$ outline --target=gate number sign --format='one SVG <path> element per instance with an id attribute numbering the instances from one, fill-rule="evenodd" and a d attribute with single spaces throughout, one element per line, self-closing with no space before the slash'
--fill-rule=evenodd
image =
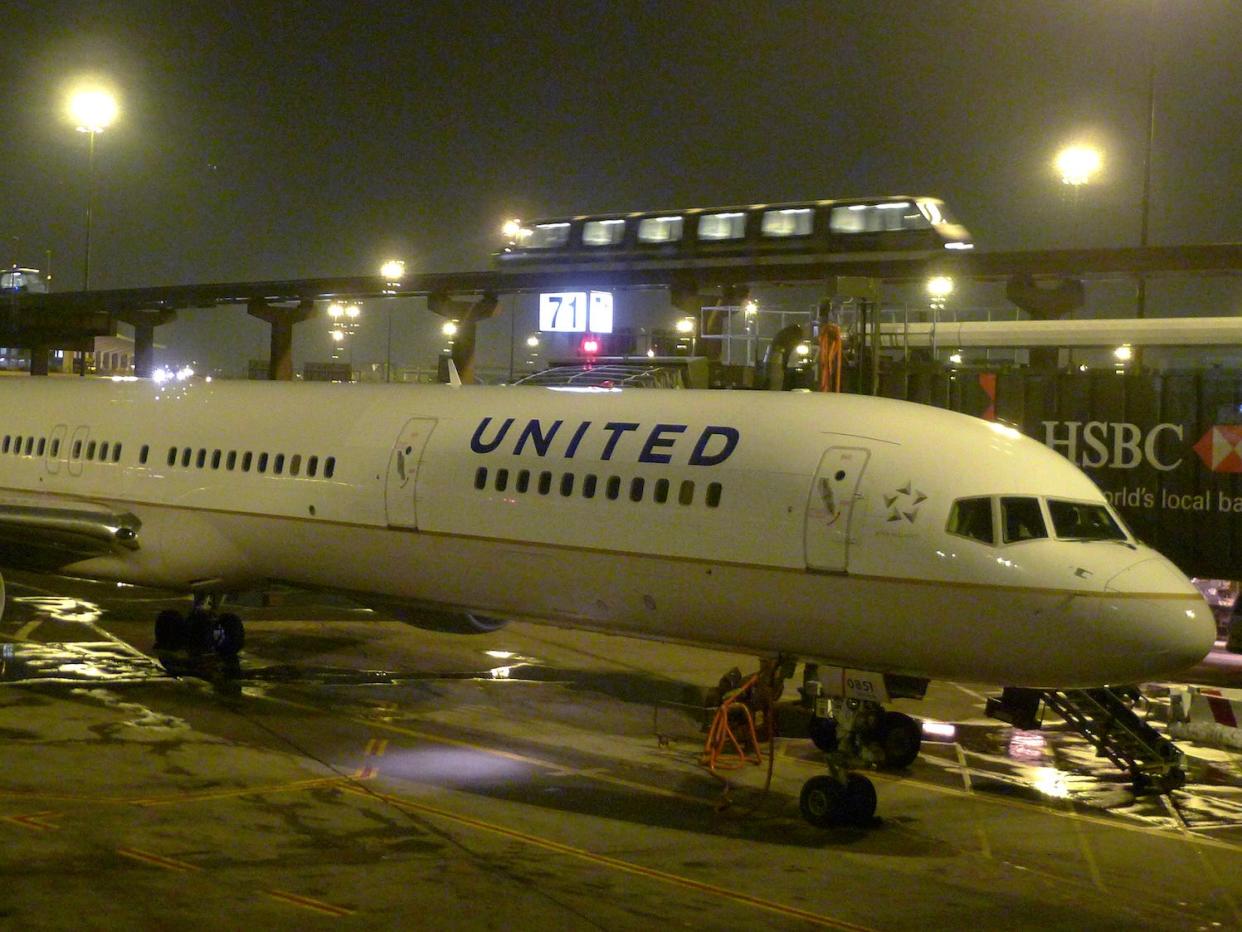
<path id="1" fill-rule="evenodd" d="M 611 333 L 613 329 L 613 295 L 608 291 L 540 293 L 539 312 L 539 330 L 546 332 L 587 332 L 599 334 Z"/>

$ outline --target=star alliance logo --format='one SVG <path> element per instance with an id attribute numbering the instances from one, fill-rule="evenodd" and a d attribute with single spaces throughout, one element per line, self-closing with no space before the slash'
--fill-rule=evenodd
<path id="1" fill-rule="evenodd" d="M 913 486 L 912 481 L 908 481 L 904 486 L 884 496 L 885 506 L 888 510 L 886 521 L 893 522 L 906 521 L 913 524 L 916 519 L 920 505 L 927 500 L 927 496 Z"/>

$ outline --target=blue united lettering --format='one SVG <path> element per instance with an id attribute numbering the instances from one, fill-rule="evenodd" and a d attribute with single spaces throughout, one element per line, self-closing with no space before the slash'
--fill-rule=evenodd
<path id="1" fill-rule="evenodd" d="M 633 461 L 650 464 L 682 464 L 692 466 L 718 466 L 733 454 L 740 442 L 740 431 L 732 426 L 712 425 L 692 430 L 689 425 L 676 423 L 643 424 L 638 422 L 611 421 L 603 423 L 583 421 L 577 423 L 533 418 L 521 423 L 512 417 L 497 421 L 489 416 L 481 419 L 471 436 L 470 447 L 475 454 L 497 453 L 545 458 L 597 458 L 601 461 Z"/>

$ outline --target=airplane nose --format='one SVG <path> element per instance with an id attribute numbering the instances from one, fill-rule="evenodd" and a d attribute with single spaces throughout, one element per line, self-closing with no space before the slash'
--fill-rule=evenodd
<path id="1" fill-rule="evenodd" d="M 1138 679 L 1155 679 L 1180 672 L 1198 663 L 1212 647 L 1216 632 L 1215 620 L 1203 596 L 1170 561 L 1159 555 L 1151 555 L 1118 572 L 1106 582 L 1099 620 L 1106 625 L 1117 650 L 1130 655 L 1137 673 L 1140 667 L 1145 671 Z"/>

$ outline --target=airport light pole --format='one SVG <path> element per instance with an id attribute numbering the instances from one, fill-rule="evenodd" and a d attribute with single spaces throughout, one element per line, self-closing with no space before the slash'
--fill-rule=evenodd
<path id="1" fill-rule="evenodd" d="M 88 135 L 88 164 L 83 273 L 83 290 L 88 291 L 90 287 L 91 234 L 95 186 L 95 156 L 96 136 L 114 122 L 118 113 L 118 105 L 115 97 L 106 90 L 96 87 L 79 89 L 70 96 L 68 110 L 77 131 Z"/>
<path id="2" fill-rule="evenodd" d="M 400 287 L 405 274 L 406 267 L 404 260 L 390 259 L 381 266 L 380 273 L 385 282 L 385 291 L 395 293 Z M 387 305 L 387 316 L 386 320 L 387 330 L 385 367 L 385 383 L 391 383 L 392 354 L 392 304 L 390 300 Z"/>
<path id="3" fill-rule="evenodd" d="M 1141 198 L 1140 247 L 1145 248 L 1149 243 L 1149 223 L 1151 179 L 1156 115 L 1155 94 L 1158 5 L 1157 0 L 1149 0 L 1147 48 L 1148 62 L 1146 85 L 1147 121 L 1144 160 L 1143 185 Z M 1145 278 L 1141 273 L 1138 277 L 1136 300 L 1136 317 L 1145 318 L 1146 304 L 1146 287 Z"/>

